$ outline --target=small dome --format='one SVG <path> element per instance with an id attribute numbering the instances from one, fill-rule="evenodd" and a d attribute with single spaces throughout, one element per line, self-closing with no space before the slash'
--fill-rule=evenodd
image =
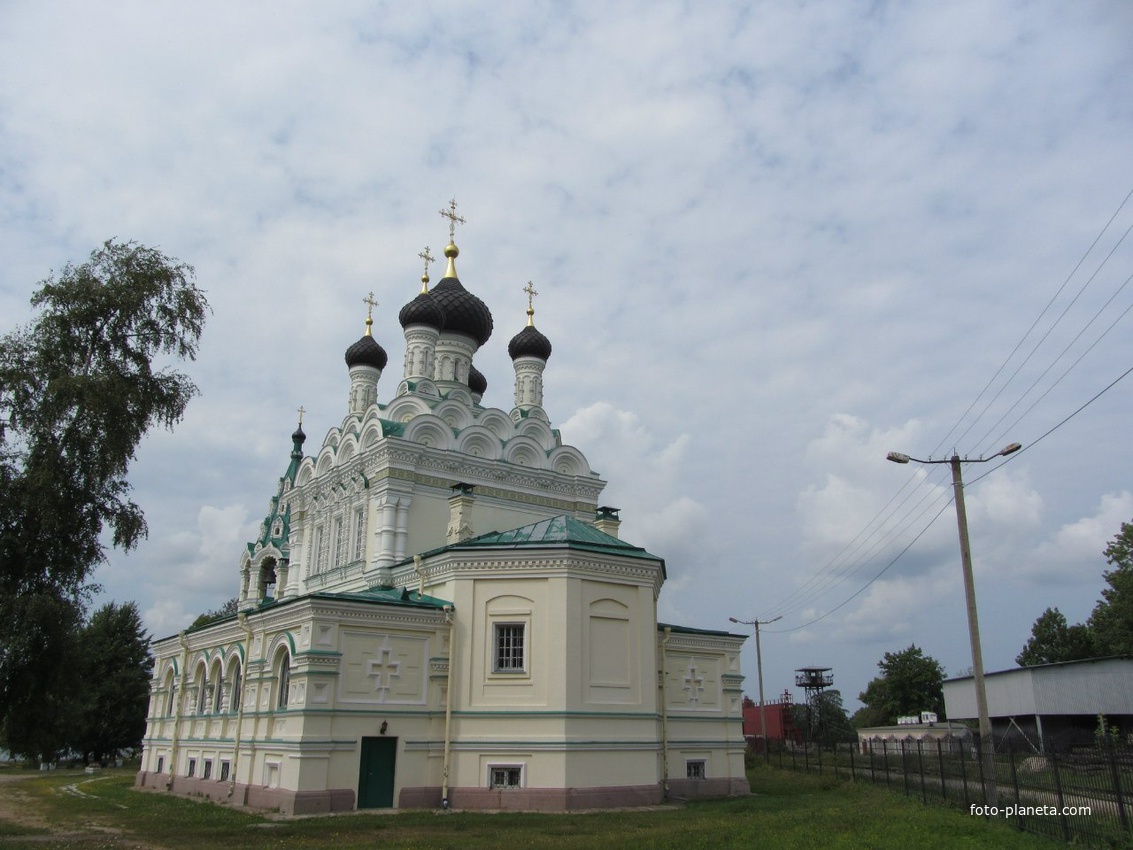
<path id="1" fill-rule="evenodd" d="M 473 364 L 470 368 L 468 379 L 468 385 L 471 392 L 478 395 L 483 396 L 487 388 L 487 379 Z"/>
<path id="2" fill-rule="evenodd" d="M 399 314 L 399 320 L 403 329 L 411 325 L 418 324 L 430 326 L 439 330 L 444 326 L 445 314 L 429 292 L 422 292 L 402 308 Z"/>
<path id="3" fill-rule="evenodd" d="M 384 349 L 375 341 L 371 335 L 366 334 L 346 350 L 344 359 L 348 367 L 363 365 L 372 367 L 380 370 L 384 369 L 388 361 L 388 356 Z"/>
<path id="4" fill-rule="evenodd" d="M 443 330 L 463 333 L 474 338 L 480 346 L 490 338 L 493 328 L 493 319 L 487 306 L 477 297 L 466 290 L 457 278 L 445 277 L 433 288 L 431 295 L 443 312 L 444 317 Z"/>
<path id="5" fill-rule="evenodd" d="M 532 325 L 528 325 L 519 333 L 512 338 L 508 345 L 508 353 L 512 360 L 525 356 L 536 357 L 545 361 L 549 359 L 552 349 L 550 341 Z"/>

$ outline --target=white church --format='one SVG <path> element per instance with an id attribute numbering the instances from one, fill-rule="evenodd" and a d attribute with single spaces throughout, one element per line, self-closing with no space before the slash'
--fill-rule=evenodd
<path id="1" fill-rule="evenodd" d="M 657 600 L 667 573 L 664 559 L 618 538 L 618 511 L 599 504 L 604 484 L 578 448 L 563 444 L 543 409 L 543 374 L 553 346 L 534 326 L 530 284 L 526 325 L 507 346 L 516 375 L 512 410 L 483 406 L 486 381 L 472 361 L 493 330 L 492 313 L 457 279 L 454 201 L 443 214 L 450 220 L 446 275 L 430 290 L 427 248 L 421 292 L 399 311 L 405 339 L 404 374 L 388 401 L 378 401 L 387 354 L 371 334 L 372 315 L 361 338 L 346 350 L 350 387 L 346 415 L 313 455 L 305 455 L 302 423 L 293 435 L 291 457 L 257 537 L 239 556 L 239 614 L 153 643 L 155 663 L 139 786 L 298 814 L 396 807 L 557 810 L 658 804 L 666 799 L 747 794 L 742 730 L 740 652 L 746 636 L 658 623 Z"/>

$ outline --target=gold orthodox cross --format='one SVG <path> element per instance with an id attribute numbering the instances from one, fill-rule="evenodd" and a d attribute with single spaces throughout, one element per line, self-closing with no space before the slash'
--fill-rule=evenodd
<path id="1" fill-rule="evenodd" d="M 430 280 L 429 275 L 429 265 L 436 260 L 431 254 L 428 245 L 422 252 L 417 255 L 424 261 L 424 272 L 421 278 L 422 284 L 422 293 L 428 293 L 427 287 Z"/>
<path id="2" fill-rule="evenodd" d="M 454 242 L 455 228 L 457 223 L 463 224 L 467 221 L 462 217 L 456 214 L 457 203 L 454 197 L 450 202 L 448 211 L 444 210 L 439 211 L 442 217 L 449 219 L 450 243 Z"/>
<path id="3" fill-rule="evenodd" d="M 371 291 L 366 298 L 362 299 L 363 303 L 368 304 L 368 320 L 372 321 L 372 312 L 374 307 L 378 306 L 378 302 L 374 299 L 374 293 Z"/>

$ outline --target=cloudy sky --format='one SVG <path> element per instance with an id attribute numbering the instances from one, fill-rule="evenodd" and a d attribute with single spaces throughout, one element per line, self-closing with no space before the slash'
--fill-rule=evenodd
<path id="1" fill-rule="evenodd" d="M 198 360 L 187 369 L 202 391 L 177 429 L 147 438 L 130 475 L 152 528 L 148 542 L 97 571 L 107 599 L 136 600 L 155 635 L 166 636 L 236 593 L 240 547 L 260 521 L 287 458 L 300 404 L 311 446 L 345 415 L 348 383 L 342 351 L 362 333 L 366 292 L 376 293 L 375 335 L 392 357 L 378 397 L 388 401 L 400 374 L 403 343 L 396 311 L 418 291 L 422 248 L 440 256 L 448 232 L 437 212 L 454 196 L 468 223 L 458 231 L 460 279 L 492 308 L 497 330 L 475 360 L 490 382 L 485 404 L 510 410 L 512 374 L 505 343 L 525 323 L 523 284 L 536 282 L 536 323 L 555 345 L 545 377 L 545 409 L 609 483 L 603 502 L 623 508 L 623 536 L 665 557 L 670 578 L 659 603 L 662 620 L 710 628 L 732 628 L 727 619 L 783 618 L 763 630 L 767 694 L 792 686 L 796 666 L 829 665 L 851 708 L 884 653 L 916 643 L 956 674 L 970 666 L 948 467 L 887 464 L 890 449 L 932 459 L 987 456 L 1013 440 L 1027 446 L 1007 463 L 967 467 L 967 495 L 987 669 L 1009 668 L 1042 610 L 1058 605 L 1072 622 L 1087 618 L 1102 587 L 1103 546 L 1133 514 L 1131 399 L 1133 268 L 1133 54 L 1133 3 L 1113 2 L 813 2 L 95 3 L 40 1 L 0 3 L 0 328 L 26 321 L 36 283 L 111 237 L 139 240 L 193 265 L 213 308 Z M 756 691 L 754 644 L 744 652 L 750 694 Z"/>

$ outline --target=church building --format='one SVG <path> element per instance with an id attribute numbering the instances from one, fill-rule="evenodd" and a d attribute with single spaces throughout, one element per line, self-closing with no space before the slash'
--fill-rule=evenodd
<path id="1" fill-rule="evenodd" d="M 446 274 L 431 290 L 426 247 L 421 291 L 399 311 L 405 342 L 403 376 L 391 394 L 378 392 L 388 355 L 372 335 L 372 295 L 364 335 L 345 350 L 350 387 L 345 417 L 309 455 L 302 425 L 292 434 L 290 458 L 256 538 L 238 556 L 239 614 L 153 643 L 155 662 L 139 786 L 297 814 L 395 807 L 552 810 L 657 804 L 667 799 L 746 794 L 740 658 L 744 635 L 658 623 L 657 600 L 667 573 L 663 558 L 619 538 L 619 510 L 600 504 L 604 483 L 579 449 L 564 443 L 543 409 L 544 375 L 553 345 L 535 326 L 530 283 L 526 324 L 507 345 L 516 378 L 511 411 L 483 405 L 487 382 L 472 360 L 493 332 L 492 312 L 457 278 L 456 201 L 441 213 L 449 219 Z"/>

